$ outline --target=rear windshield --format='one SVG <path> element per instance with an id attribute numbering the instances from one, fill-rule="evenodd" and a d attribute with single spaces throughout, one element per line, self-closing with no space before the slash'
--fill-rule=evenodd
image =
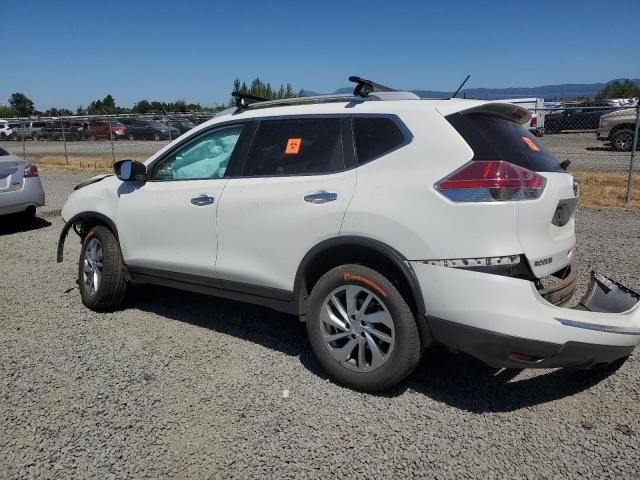
<path id="1" fill-rule="evenodd" d="M 464 114 L 456 113 L 446 117 L 450 123 L 471 147 L 474 152 L 473 160 L 503 160 L 537 172 L 552 172 L 561 171 L 558 161 L 528 130 L 512 122 L 484 114 Z"/>

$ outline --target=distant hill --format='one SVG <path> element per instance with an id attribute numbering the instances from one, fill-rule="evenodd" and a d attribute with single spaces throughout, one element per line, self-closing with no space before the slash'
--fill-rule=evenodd
<path id="1" fill-rule="evenodd" d="M 593 97 L 608 84 L 617 80 L 612 80 L 605 83 L 581 84 L 568 84 L 550 85 L 535 87 L 488 88 L 473 88 L 465 89 L 458 95 L 461 97 L 491 100 L 511 98 L 534 97 L 541 97 L 547 100 L 575 99 L 580 97 L 591 98 Z M 419 96 L 426 98 L 448 98 L 454 91 L 411 90 Z M 345 87 L 334 90 L 333 94 L 352 93 L 353 87 Z M 318 93 L 305 90 L 304 92 L 305 96 L 309 96 L 318 95 Z M 631 80 L 640 87 L 640 78 Z"/>

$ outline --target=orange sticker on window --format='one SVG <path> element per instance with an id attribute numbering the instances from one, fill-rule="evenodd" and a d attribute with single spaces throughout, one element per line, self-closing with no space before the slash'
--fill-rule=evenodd
<path id="1" fill-rule="evenodd" d="M 301 138 L 289 138 L 286 145 L 285 154 L 289 155 L 298 154 L 300 150 L 301 142 Z"/>
<path id="2" fill-rule="evenodd" d="M 540 151 L 540 148 L 529 138 L 524 136 L 522 137 L 521 137 L 525 144 L 527 144 L 531 150 L 536 151 Z"/>

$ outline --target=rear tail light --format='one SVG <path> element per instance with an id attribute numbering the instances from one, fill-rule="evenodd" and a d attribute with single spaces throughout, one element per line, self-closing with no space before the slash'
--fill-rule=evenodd
<path id="1" fill-rule="evenodd" d="M 25 167 L 23 178 L 27 178 L 34 177 L 38 177 L 39 175 L 37 166 L 33 164 L 30 164 Z"/>
<path id="2" fill-rule="evenodd" d="M 533 128 L 537 127 L 537 117 L 533 116 L 535 117 L 532 117 L 530 123 L 530 127 Z"/>
<path id="3" fill-rule="evenodd" d="M 530 170 L 504 161 L 471 161 L 459 169 L 435 184 L 434 188 L 447 198 L 455 202 L 484 202 L 529 200 L 539 198 L 544 190 L 546 182 L 545 178 Z"/>

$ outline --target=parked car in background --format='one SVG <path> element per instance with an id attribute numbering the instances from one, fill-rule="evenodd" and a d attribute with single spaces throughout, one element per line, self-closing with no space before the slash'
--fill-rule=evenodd
<path id="1" fill-rule="evenodd" d="M 47 123 L 43 121 L 35 121 L 25 120 L 27 121 L 15 123 L 13 128 L 12 139 L 16 140 L 24 138 L 26 139 L 37 140 L 40 138 L 42 129 Z"/>
<path id="2" fill-rule="evenodd" d="M 34 216 L 36 212 L 36 208 L 44 205 L 45 200 L 45 196 L 36 165 L 28 163 L 17 156 L 0 147 L 0 215 L 16 213 L 23 213 L 28 216 Z"/>
<path id="3" fill-rule="evenodd" d="M 71 141 L 82 140 L 84 137 L 84 130 L 82 122 L 72 121 L 53 121 L 45 124 L 40 133 L 40 138 L 48 140 L 62 140 Z"/>
<path id="4" fill-rule="evenodd" d="M 187 119 L 178 118 L 176 119 L 171 119 L 166 122 L 165 123 L 170 127 L 176 128 L 179 131 L 180 135 L 185 133 L 196 126 L 196 125 Z"/>
<path id="5" fill-rule="evenodd" d="M 501 102 L 514 104 L 526 109 L 531 113 L 531 117 L 523 127 L 527 128 L 535 135 L 539 137 L 543 136 L 545 119 L 545 109 L 544 111 L 545 102 L 544 98 L 537 98 L 504 99 L 499 101 Z"/>
<path id="6" fill-rule="evenodd" d="M 0 139 L 7 139 L 11 137 L 13 132 L 12 128 L 7 120 L 0 120 Z"/>
<path id="7" fill-rule="evenodd" d="M 122 119 L 121 121 L 126 127 L 126 137 L 130 140 L 144 139 L 163 140 L 177 138 L 180 134 L 179 130 L 168 126 L 160 121 L 141 118 L 135 119 Z"/>
<path id="8" fill-rule="evenodd" d="M 62 261 L 65 237 L 73 229 L 82 242 L 76 273 L 82 303 L 94 311 L 119 308 L 131 284 L 162 285 L 255 303 L 298 316 L 305 322 L 311 348 L 329 376 L 353 388 L 370 391 L 388 388 L 403 380 L 418 364 L 425 348 L 438 343 L 474 356 L 495 368 L 590 368 L 628 356 L 640 341 L 640 296 L 600 274 L 593 274 L 589 291 L 577 308 L 565 308 L 577 285 L 575 258 L 575 214 L 578 201 L 578 185 L 544 146 L 521 125 L 530 115 L 527 110 L 513 104 L 456 99 L 427 101 L 408 91 L 376 92 L 361 79 L 352 97 L 334 96 L 249 104 L 239 100 L 237 109 L 223 113 L 181 137 L 143 163 L 127 160 L 115 163 L 115 176 L 99 176 L 78 186 L 60 212 L 65 222 L 58 244 L 58 262 Z"/>
<path id="9" fill-rule="evenodd" d="M 126 138 L 127 127 L 119 121 L 97 120 L 91 120 L 86 127 L 84 135 L 88 140 L 109 139 L 113 138 L 114 140 Z"/>
<path id="10" fill-rule="evenodd" d="M 608 101 L 599 101 L 597 102 L 588 102 L 572 105 L 565 105 L 565 109 L 554 113 L 547 113 L 545 116 L 545 134 L 553 134 L 568 130 L 593 130 L 598 128 L 600 117 L 604 114 L 611 112 L 619 107 L 615 104 Z"/>
<path id="11" fill-rule="evenodd" d="M 605 141 L 610 141 L 613 149 L 617 151 L 631 151 L 634 137 L 638 111 L 634 108 L 626 108 L 626 109 L 614 111 L 601 116 L 599 126 L 596 133 L 598 140 Z M 640 148 L 640 141 L 638 145 Z"/>

